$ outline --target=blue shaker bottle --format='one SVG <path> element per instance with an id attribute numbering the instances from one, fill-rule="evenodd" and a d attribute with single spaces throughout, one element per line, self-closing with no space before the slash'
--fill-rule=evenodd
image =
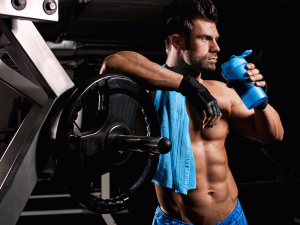
<path id="1" fill-rule="evenodd" d="M 266 100 L 268 98 L 267 96 L 261 87 L 255 86 L 255 82 L 251 82 L 246 74 L 247 70 L 245 66 L 246 66 L 247 62 L 244 58 L 252 53 L 252 50 L 245 50 L 241 56 L 237 56 L 233 55 L 229 61 L 224 63 L 221 65 L 223 77 L 229 82 L 241 98 L 244 103 L 249 110 L 256 107 Z"/>

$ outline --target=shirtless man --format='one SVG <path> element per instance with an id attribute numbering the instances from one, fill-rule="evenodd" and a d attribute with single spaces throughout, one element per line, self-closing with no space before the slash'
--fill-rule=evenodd
<path id="1" fill-rule="evenodd" d="M 224 224 L 247 224 L 245 217 L 238 200 L 238 189 L 228 165 L 228 161 L 225 146 L 225 140 L 228 134 L 230 126 L 242 135 L 246 136 L 264 143 L 274 143 L 283 139 L 284 130 L 279 116 L 273 107 L 266 102 L 255 109 L 248 110 L 235 91 L 222 82 L 202 79 L 202 73 L 216 70 L 217 54 L 220 50 L 217 42 L 219 35 L 216 27 L 217 17 L 216 8 L 210 0 L 184 0 L 186 6 L 188 2 L 194 10 L 188 14 L 182 13 L 169 19 L 169 24 L 173 23 L 167 36 L 166 46 L 167 52 L 166 68 L 151 61 L 138 53 L 126 51 L 109 56 L 104 60 L 100 73 L 118 73 L 130 76 L 151 90 L 180 91 L 182 94 L 193 87 L 186 84 L 188 88 L 181 92 L 183 80 L 183 75 L 194 78 L 199 86 L 198 95 L 202 96 L 202 101 L 199 97 L 199 104 L 210 103 L 205 106 L 198 107 L 190 94 L 186 95 L 186 108 L 189 119 L 189 131 L 194 159 L 196 176 L 196 188 L 188 191 L 186 195 L 165 187 L 155 184 L 156 193 L 158 198 L 159 204 L 153 224 L 190 224 L 201 225 Z M 256 81 L 256 85 L 262 87 L 266 85 L 261 74 L 252 63 L 248 63 L 246 67 L 250 70 L 246 73 L 251 81 Z M 204 96 L 202 87 L 206 87 L 208 91 Z M 179 8 L 186 12 L 183 5 Z M 216 108 L 209 112 L 211 106 Z"/>

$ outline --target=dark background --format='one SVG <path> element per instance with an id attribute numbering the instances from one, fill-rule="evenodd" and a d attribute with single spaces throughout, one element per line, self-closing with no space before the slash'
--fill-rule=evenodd
<path id="1" fill-rule="evenodd" d="M 294 218 L 300 218 L 299 173 L 299 149 L 297 141 L 299 133 L 298 108 L 298 66 L 299 34 L 298 30 L 300 19 L 300 0 L 257 0 L 229 1 L 215 0 L 219 13 L 218 29 L 221 36 L 219 43 L 221 50 L 219 54 L 218 67 L 217 72 L 210 74 L 205 74 L 203 78 L 222 80 L 220 65 L 229 59 L 231 55 L 239 55 L 245 50 L 252 49 L 253 53 L 247 57 L 248 61 L 256 64 L 268 83 L 268 90 L 269 102 L 280 114 L 285 130 L 285 136 L 283 142 L 273 145 L 265 145 L 240 136 L 231 130 L 226 143 L 230 167 L 239 187 L 239 197 L 248 220 L 249 224 L 295 224 Z M 78 83 L 98 73 L 103 60 L 107 55 L 123 50 L 131 50 L 139 52 L 159 64 L 163 64 L 165 59 L 164 48 L 162 38 L 161 16 L 162 10 L 172 1 L 166 0 L 93 0 L 87 1 L 59 0 L 59 22 L 36 22 L 35 24 L 45 40 L 52 44 L 52 50 L 62 65 Z M 125 214 L 112 215 L 118 224 L 150 224 L 157 203 L 151 184 L 138 204 Z M 101 216 L 91 215 L 59 215 L 54 216 L 24 216 L 20 218 L 18 225 L 27 223 L 36 224 L 47 222 L 55 224 L 64 224 L 61 220 L 65 217 L 70 223 L 81 224 L 102 224 Z M 50 193 L 56 188 L 60 190 L 62 185 L 54 176 L 50 184 L 40 181 L 33 193 Z M 73 48 L 60 46 L 63 40 L 73 41 Z M 53 205 L 55 209 L 60 203 L 39 202 L 37 206 Z M 29 202 L 27 208 L 31 207 Z"/>

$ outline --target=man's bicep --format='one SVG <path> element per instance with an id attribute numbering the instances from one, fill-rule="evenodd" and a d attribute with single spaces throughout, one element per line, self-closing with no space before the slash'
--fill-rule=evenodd
<path id="1" fill-rule="evenodd" d="M 230 121 L 230 126 L 240 134 L 243 136 L 250 137 L 256 139 L 257 139 L 257 133 L 255 123 L 255 118 L 254 111 L 253 109 L 249 110 L 245 105 L 239 97 L 237 100 L 236 98 L 231 108 Z"/>

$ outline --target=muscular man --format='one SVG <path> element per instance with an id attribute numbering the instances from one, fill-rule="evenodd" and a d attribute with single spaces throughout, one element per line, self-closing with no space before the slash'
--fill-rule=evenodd
<path id="1" fill-rule="evenodd" d="M 179 7 L 180 11 L 169 18 L 166 30 L 166 39 L 167 59 L 164 67 L 148 60 L 143 56 L 134 52 L 121 52 L 107 57 L 104 61 L 100 73 L 110 73 L 114 72 L 130 76 L 151 90 L 161 90 L 186 96 L 185 106 L 188 117 L 188 129 L 195 168 L 195 186 L 184 193 L 154 182 L 159 204 L 152 224 L 190 224 L 201 225 L 224 224 L 247 224 L 246 220 L 238 199 L 238 189 L 228 165 L 228 161 L 225 146 L 225 140 L 228 134 L 230 126 L 243 135 L 264 143 L 272 143 L 282 140 L 284 132 L 279 115 L 271 105 L 266 101 L 254 109 L 248 110 L 235 91 L 222 82 L 202 79 L 202 73 L 216 70 L 217 54 L 220 50 L 218 43 L 219 34 L 216 27 L 217 19 L 217 11 L 211 0 L 185 0 Z M 253 64 L 247 64 L 249 80 L 256 81 L 256 85 L 262 87 L 266 84 L 262 79 L 263 77 Z"/>

